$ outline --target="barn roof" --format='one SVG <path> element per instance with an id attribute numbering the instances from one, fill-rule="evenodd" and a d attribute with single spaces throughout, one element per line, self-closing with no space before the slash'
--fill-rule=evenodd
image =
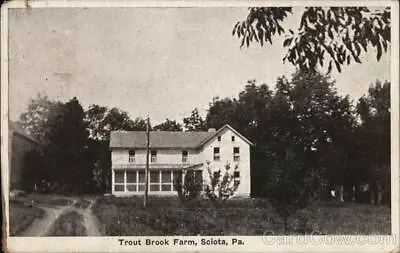
<path id="1" fill-rule="evenodd" d="M 234 131 L 237 135 L 243 139 L 251 145 L 253 144 L 242 136 L 238 132 L 228 125 L 225 125 L 217 131 L 210 132 L 204 131 L 185 132 L 173 131 L 150 131 L 150 147 L 155 148 L 184 148 L 193 149 L 198 148 L 205 144 L 208 141 L 218 134 L 225 128 L 227 127 Z M 146 131 L 112 131 L 110 138 L 110 148 L 146 148 Z"/>
<path id="2" fill-rule="evenodd" d="M 14 134 L 17 134 L 21 136 L 26 139 L 30 140 L 30 141 L 38 143 L 38 141 L 32 137 L 32 136 L 27 133 L 25 129 L 24 129 L 20 123 L 13 121 L 9 121 L 9 126 L 10 130 L 12 130 Z"/>

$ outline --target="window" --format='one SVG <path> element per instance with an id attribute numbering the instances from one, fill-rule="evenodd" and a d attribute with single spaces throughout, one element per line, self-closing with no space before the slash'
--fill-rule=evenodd
<path id="1" fill-rule="evenodd" d="M 145 172 L 143 171 L 139 171 L 138 174 L 138 191 L 145 191 Z"/>
<path id="2" fill-rule="evenodd" d="M 194 170 L 194 175 L 195 181 L 201 184 L 203 184 L 203 180 L 202 171 L 200 170 L 196 170 L 195 172 Z"/>
<path id="3" fill-rule="evenodd" d="M 182 162 L 185 163 L 188 161 L 188 151 L 184 150 L 183 152 L 182 150 Z"/>
<path id="4" fill-rule="evenodd" d="M 171 191 L 172 187 L 172 176 L 171 171 L 162 171 L 161 174 L 161 191 Z"/>
<path id="5" fill-rule="evenodd" d="M 235 141 L 235 136 L 231 136 L 232 143 L 233 142 Z"/>
<path id="6" fill-rule="evenodd" d="M 125 177 L 125 171 L 115 171 L 114 174 L 114 191 L 125 191 L 124 185 Z"/>
<path id="7" fill-rule="evenodd" d="M 124 185 L 119 185 L 115 184 L 114 187 L 114 191 L 124 191 Z"/>
<path id="8" fill-rule="evenodd" d="M 129 150 L 129 163 L 131 163 L 135 162 L 135 150 Z"/>
<path id="9" fill-rule="evenodd" d="M 114 179 L 115 183 L 124 183 L 124 171 L 115 171 L 115 177 Z"/>
<path id="10" fill-rule="evenodd" d="M 137 171 L 128 171 L 127 170 L 126 175 L 127 183 L 126 181 L 127 187 L 127 191 L 133 192 L 131 191 L 137 191 Z"/>
<path id="11" fill-rule="evenodd" d="M 220 151 L 219 147 L 214 147 L 214 151 L 213 155 L 214 161 L 219 161 L 220 159 Z"/>
<path id="12" fill-rule="evenodd" d="M 218 136 L 217 139 L 219 141 L 221 141 L 221 136 Z"/>
<path id="13" fill-rule="evenodd" d="M 233 177 L 234 179 L 234 184 L 237 185 L 240 183 L 240 172 L 238 171 L 234 171 Z"/>
<path id="14" fill-rule="evenodd" d="M 159 171 L 151 171 L 150 174 L 150 183 L 159 183 Z"/>
<path id="15" fill-rule="evenodd" d="M 149 186 L 150 191 L 160 191 L 160 172 L 158 171 L 151 171 L 150 174 L 150 182 Z"/>
<path id="16" fill-rule="evenodd" d="M 182 171 L 173 171 L 173 189 L 176 190 L 176 183 L 177 183 L 182 180 Z"/>
<path id="17" fill-rule="evenodd" d="M 157 156 L 157 151 L 155 150 L 151 150 L 151 162 L 154 163 L 155 163 L 157 159 L 156 160 Z"/>
<path id="18" fill-rule="evenodd" d="M 234 147 L 233 150 L 233 159 L 234 161 L 238 161 L 240 160 L 240 156 L 239 147 Z"/>
<path id="19" fill-rule="evenodd" d="M 119 170 L 114 172 L 114 191 L 119 192 L 145 192 L 145 174 L 144 170 Z M 149 176 L 148 180 L 149 184 L 149 192 L 174 192 L 175 190 L 174 186 L 175 186 L 174 180 L 180 179 L 182 176 L 182 171 L 162 170 L 153 170 L 149 172 Z"/>

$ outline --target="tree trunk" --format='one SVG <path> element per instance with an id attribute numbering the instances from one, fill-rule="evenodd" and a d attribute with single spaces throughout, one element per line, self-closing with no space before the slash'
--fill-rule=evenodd
<path id="1" fill-rule="evenodd" d="M 382 201 L 382 188 L 380 182 L 377 182 L 376 187 L 376 205 L 381 205 Z"/>
<path id="2" fill-rule="evenodd" d="M 283 218 L 284 232 L 286 235 L 289 231 L 288 230 L 288 217 L 284 216 Z"/>
<path id="3" fill-rule="evenodd" d="M 344 202 L 344 194 L 343 191 L 344 193 L 343 189 L 343 185 L 340 185 L 339 188 L 339 200 L 340 202 Z"/>
<path id="4" fill-rule="evenodd" d="M 371 186 L 370 191 L 370 203 L 372 206 L 375 202 L 375 196 L 374 191 Z"/>

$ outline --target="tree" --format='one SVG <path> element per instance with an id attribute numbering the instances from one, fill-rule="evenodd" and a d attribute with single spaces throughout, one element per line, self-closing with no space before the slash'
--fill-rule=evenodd
<path id="1" fill-rule="evenodd" d="M 155 126 L 154 126 L 153 130 L 168 131 L 182 131 L 183 129 L 181 125 L 174 120 L 169 120 L 168 117 L 165 121 Z"/>
<path id="2" fill-rule="evenodd" d="M 218 128 L 228 123 L 255 143 L 254 151 L 257 155 L 252 158 L 252 165 L 257 162 L 252 173 L 257 174 L 257 179 L 266 179 L 268 170 L 257 165 L 262 164 L 271 168 L 269 161 L 264 161 L 270 154 L 278 160 L 285 160 L 288 148 L 296 157 L 296 161 L 301 162 L 304 167 L 318 169 L 315 174 L 320 180 L 320 194 L 337 184 L 342 185 L 348 179 L 349 157 L 349 144 L 354 124 L 354 112 L 349 98 L 340 96 L 335 89 L 335 82 L 328 76 L 316 72 L 308 73 L 298 70 L 289 81 L 284 77 L 278 78 L 274 92 L 265 84 L 257 85 L 255 80 L 248 81 L 243 91 L 239 92 L 239 98 L 214 98 L 209 107 L 206 119 L 206 125 Z M 266 193 L 259 187 L 258 194 Z"/>
<path id="3" fill-rule="evenodd" d="M 57 116 L 62 113 L 62 103 L 57 101 L 53 101 L 49 100 L 47 96 L 45 96 L 38 94 L 36 98 L 30 100 L 26 111 L 20 115 L 20 121 L 24 129 L 37 140 L 41 143 L 45 145 L 49 144 L 50 140 L 49 141 L 50 124 Z"/>
<path id="4" fill-rule="evenodd" d="M 263 130 L 259 125 L 262 120 L 263 114 L 268 107 L 272 100 L 272 95 L 273 93 L 266 84 L 257 85 L 255 80 L 249 80 L 245 86 L 243 91 L 239 93 L 238 99 L 234 98 L 224 98 L 214 97 L 212 101 L 209 105 L 206 118 L 206 125 L 217 129 L 226 124 L 229 124 L 257 144 L 261 143 L 260 137 Z"/>
<path id="5" fill-rule="evenodd" d="M 284 157 L 281 157 L 271 154 L 269 156 L 273 163 L 272 167 L 268 172 L 266 183 L 265 181 L 267 195 L 274 208 L 283 221 L 283 226 L 285 233 L 291 232 L 288 223 L 290 217 L 300 210 L 305 208 L 313 196 L 313 192 L 317 191 L 319 181 L 318 180 L 318 172 L 313 168 L 309 168 L 304 165 L 303 161 L 297 159 L 297 158 L 290 148 L 286 148 Z M 306 223 L 300 228 L 304 231 L 295 231 L 297 232 L 306 233 L 307 231 Z"/>
<path id="6" fill-rule="evenodd" d="M 84 111 L 77 98 L 75 97 L 62 106 L 62 112 L 50 122 L 50 132 L 51 150 L 50 152 L 52 164 L 52 169 L 57 171 L 56 176 L 56 180 L 62 184 L 71 187 L 75 190 L 81 192 L 87 190 L 92 179 L 92 171 L 90 167 L 87 163 L 86 155 L 87 149 L 87 140 L 88 134 L 84 120 Z"/>
<path id="7" fill-rule="evenodd" d="M 209 108 L 207 112 L 206 119 L 206 125 L 211 128 L 220 129 L 223 125 L 228 124 L 234 128 L 241 132 L 242 128 L 241 120 L 239 117 L 244 114 L 239 114 L 239 105 L 237 99 L 225 98 L 222 99 L 218 97 L 214 97 L 211 103 L 209 104 Z"/>
<path id="8" fill-rule="evenodd" d="M 355 156 L 354 165 L 355 170 L 353 173 L 358 175 L 358 177 L 364 181 L 369 183 L 372 189 L 372 194 L 371 201 L 380 204 L 383 197 L 385 202 L 390 203 L 390 154 L 391 156 L 390 141 L 390 82 L 383 82 L 378 81 L 369 87 L 368 94 L 359 99 L 357 106 L 357 111 L 360 119 L 360 123 L 356 130 L 357 138 L 357 156 Z"/>
<path id="9" fill-rule="evenodd" d="M 50 101 L 47 96 L 43 96 L 39 93 L 36 98 L 30 100 L 28 104 L 26 112 L 22 113 L 20 116 L 20 122 L 24 129 L 37 140 L 40 142 L 43 148 L 43 153 L 41 154 L 34 152 L 30 152 L 25 159 L 24 164 L 24 171 L 23 180 L 25 180 L 24 186 L 25 185 L 29 187 L 38 182 L 53 183 L 57 178 L 57 172 L 49 161 L 55 162 L 52 155 L 54 150 L 55 144 L 53 140 L 53 135 L 55 126 L 54 122 L 58 120 L 64 113 L 64 104 L 58 101 Z"/>
<path id="10" fill-rule="evenodd" d="M 94 140 L 109 140 L 111 131 L 120 130 L 133 131 L 146 130 L 146 124 L 145 120 L 137 117 L 134 121 L 129 117 L 128 113 L 115 107 L 110 109 L 106 107 L 93 104 L 88 109 L 85 113 L 85 122 L 87 122 L 89 131 L 89 137 Z"/>
<path id="11" fill-rule="evenodd" d="M 140 130 L 144 131 L 146 128 L 146 121 L 140 118 L 133 120 L 129 117 L 128 113 L 115 107 L 111 108 L 94 104 L 89 106 L 88 110 L 85 113 L 85 121 L 88 127 L 89 134 L 88 149 L 88 156 L 90 161 L 90 165 L 94 172 L 95 180 L 100 188 L 103 191 L 110 186 L 111 178 L 111 156 L 109 148 L 110 135 L 111 131 L 119 130 L 132 131 Z"/>
<path id="12" fill-rule="evenodd" d="M 202 131 L 206 130 L 205 122 L 204 121 L 199 114 L 198 109 L 196 108 L 194 109 L 193 109 L 190 116 L 183 119 L 184 127 L 186 131 Z"/>
<path id="13" fill-rule="evenodd" d="M 239 93 L 238 106 L 239 111 L 237 112 L 240 116 L 239 121 L 241 125 L 239 128 L 247 136 L 256 143 L 260 143 L 261 141 L 260 137 L 263 129 L 259 127 L 261 121 L 264 113 L 269 106 L 272 100 L 272 96 L 273 92 L 270 89 L 267 84 L 256 85 L 256 80 L 250 80 L 245 87 L 244 90 Z"/>
<path id="14" fill-rule="evenodd" d="M 196 174 L 194 170 L 190 170 L 185 173 L 184 172 L 184 176 L 180 175 L 180 177 L 176 178 L 174 182 L 174 187 L 178 194 L 179 200 L 180 198 L 181 203 L 185 205 L 191 201 L 196 199 L 200 194 L 202 189 L 202 181 L 201 181 L 196 178 Z"/>
<path id="15" fill-rule="evenodd" d="M 362 51 L 366 52 L 371 46 L 376 52 L 377 61 L 381 60 L 382 53 L 387 51 L 390 46 L 391 15 L 390 6 L 373 10 L 366 7 L 306 7 L 301 16 L 298 30 L 285 30 L 282 23 L 292 12 L 292 7 L 251 7 L 245 21 L 236 22 L 232 32 L 241 40 L 241 47 L 246 44 L 247 48 L 254 40 L 261 45 L 272 44 L 272 39 L 276 34 L 287 36 L 282 45 L 288 50 L 282 60 L 289 62 L 303 71 L 314 71 L 321 67 L 328 61 L 328 73 L 330 72 L 334 63 L 339 73 L 344 64 L 349 64 L 353 62 L 361 63 Z"/>

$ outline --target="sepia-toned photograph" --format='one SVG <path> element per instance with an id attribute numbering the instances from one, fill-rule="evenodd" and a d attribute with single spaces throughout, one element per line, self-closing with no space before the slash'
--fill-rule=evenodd
<path id="1" fill-rule="evenodd" d="M 247 5 L 195 6 L 131 6 L 117 5 L 85 6 L 85 1 L 73 1 L 65 6 L 44 1 L 7 1 L 2 4 L 2 91 L 2 182 L 7 214 L 3 227 L 8 239 L 46 237 L 49 242 L 66 237 L 113 237 L 113 248 L 124 250 L 162 250 L 175 246 L 191 251 L 232 247 L 237 251 L 251 249 L 251 243 L 241 236 L 252 236 L 268 249 L 271 245 L 283 243 L 268 238 L 303 236 L 372 236 L 386 238 L 389 245 L 398 245 L 398 220 L 393 218 L 393 208 L 398 212 L 398 179 L 393 166 L 398 163 L 398 147 L 391 142 L 398 137 L 398 90 L 398 71 L 394 74 L 393 49 L 398 54 L 398 33 L 393 34 L 393 16 L 398 26 L 398 3 L 387 1 L 373 6 L 360 2 L 349 6 L 330 3 L 311 5 L 262 5 L 249 1 Z"/>

